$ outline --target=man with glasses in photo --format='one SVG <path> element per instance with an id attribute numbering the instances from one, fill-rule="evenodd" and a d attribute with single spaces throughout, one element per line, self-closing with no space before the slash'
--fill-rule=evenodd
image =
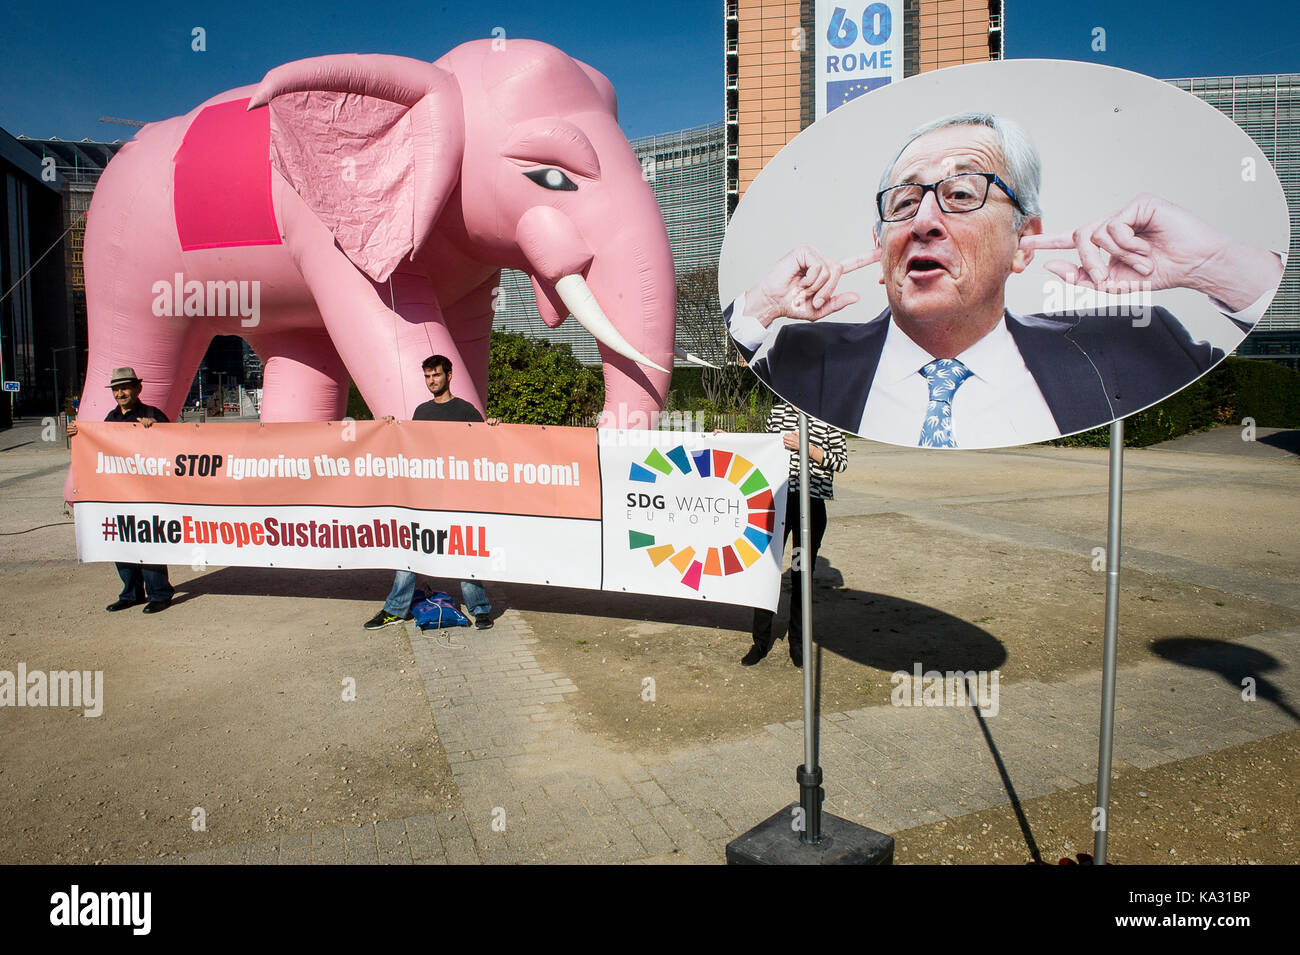
<path id="1" fill-rule="evenodd" d="M 1202 292 L 1244 332 L 1260 318 L 1283 270 L 1280 255 L 1236 241 L 1167 200 L 1142 194 L 1118 212 L 1072 232 L 1044 236 L 1038 195 L 1042 169 L 1036 149 L 1018 125 L 989 113 L 962 113 L 929 123 L 912 133 L 882 175 L 876 201 L 875 249 L 843 261 L 830 261 L 807 244 L 795 248 L 725 311 L 730 333 L 755 370 L 781 397 L 832 426 L 890 443 L 931 447 L 1003 447 L 1044 440 L 1103 424 L 1158 401 L 1206 371 L 1225 354 L 1207 342 L 1195 342 L 1175 316 L 1158 306 L 1136 321 L 1099 310 L 1018 316 L 1005 309 L 1005 284 L 1010 276 L 1024 271 L 1038 249 L 1074 249 L 1081 264 L 1053 260 L 1044 267 L 1068 284 L 1104 294 L 1186 288 Z M 889 307 L 870 322 L 819 321 L 859 301 L 856 292 L 835 292 L 843 274 L 880 262 Z"/>

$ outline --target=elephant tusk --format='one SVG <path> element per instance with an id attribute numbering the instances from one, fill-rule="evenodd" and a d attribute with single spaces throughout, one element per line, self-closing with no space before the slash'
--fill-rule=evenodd
<path id="1" fill-rule="evenodd" d="M 671 373 L 646 357 L 628 343 L 606 316 L 581 274 L 571 274 L 560 277 L 555 284 L 556 291 L 572 316 L 599 342 L 618 354 L 633 361 L 666 373 Z"/>
<path id="2" fill-rule="evenodd" d="M 674 349 L 674 354 L 677 358 L 702 366 L 718 370 L 717 366 L 693 354 L 675 346 Z"/>

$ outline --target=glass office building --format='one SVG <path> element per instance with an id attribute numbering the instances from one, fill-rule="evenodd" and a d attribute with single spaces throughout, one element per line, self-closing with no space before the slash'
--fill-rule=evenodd
<path id="1" fill-rule="evenodd" d="M 1300 274 L 1297 270 L 1297 252 L 1300 247 L 1300 73 L 1270 75 L 1180 78 L 1167 81 L 1197 96 L 1227 115 L 1251 137 L 1271 163 L 1281 182 L 1290 211 L 1291 232 L 1288 262 L 1279 290 L 1264 317 L 1237 351 L 1238 355 L 1277 362 L 1300 371 Z"/>

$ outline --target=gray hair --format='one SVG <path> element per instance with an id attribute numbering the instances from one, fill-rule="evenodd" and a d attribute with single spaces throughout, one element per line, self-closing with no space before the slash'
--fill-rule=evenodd
<path id="1" fill-rule="evenodd" d="M 973 111 L 954 114 L 932 121 L 914 129 L 893 156 L 881 176 L 878 189 L 883 190 L 888 187 L 898 160 L 907 147 L 919 137 L 939 129 L 955 126 L 982 126 L 992 129 L 997 134 L 1006 170 L 1006 180 L 1024 211 L 1016 209 L 1013 216 L 1013 227 L 1018 231 L 1027 218 L 1041 216 L 1039 197 L 1041 181 L 1041 162 L 1036 148 L 1021 127 L 1012 121 L 990 113 Z M 881 231 L 881 223 L 877 217 L 875 232 L 878 237 Z"/>

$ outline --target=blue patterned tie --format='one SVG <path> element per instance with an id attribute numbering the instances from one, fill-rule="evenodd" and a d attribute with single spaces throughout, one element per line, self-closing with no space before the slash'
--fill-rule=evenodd
<path id="1" fill-rule="evenodd" d="M 952 412 L 951 399 L 957 389 L 972 373 L 963 363 L 956 359 L 945 358 L 933 361 L 924 366 L 919 373 L 925 377 L 929 388 L 929 399 L 919 441 L 917 446 L 935 448 L 957 448 L 952 432 Z"/>

